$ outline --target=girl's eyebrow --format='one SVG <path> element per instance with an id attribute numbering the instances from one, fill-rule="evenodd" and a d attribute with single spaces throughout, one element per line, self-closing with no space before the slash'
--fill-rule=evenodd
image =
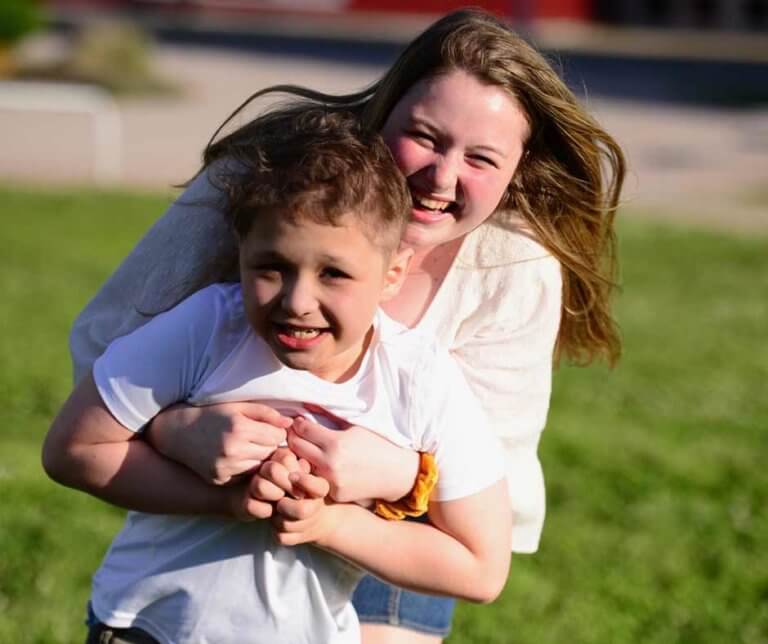
<path id="1" fill-rule="evenodd" d="M 504 150 L 493 145 L 487 144 L 479 144 L 481 145 L 471 146 L 471 150 L 475 151 L 479 151 L 493 154 L 502 158 L 505 159 L 509 156 Z"/>
<path id="2" fill-rule="evenodd" d="M 509 154 L 502 149 L 492 144 L 480 143 L 482 144 L 472 145 L 468 146 L 470 150 L 493 154 L 503 159 L 507 159 Z M 409 120 L 409 126 L 421 126 L 427 129 L 432 133 L 438 135 L 441 133 L 440 128 L 422 117 L 416 116 L 411 116 Z"/>

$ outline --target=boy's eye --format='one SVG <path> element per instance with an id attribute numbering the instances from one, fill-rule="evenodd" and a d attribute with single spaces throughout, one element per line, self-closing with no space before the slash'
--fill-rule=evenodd
<path id="1" fill-rule="evenodd" d="M 275 264 L 257 264 L 250 267 L 251 270 L 256 273 L 260 276 L 267 277 L 277 277 L 281 275 L 283 271 L 283 267 L 279 265 Z"/>
<path id="2" fill-rule="evenodd" d="M 329 279 L 346 279 L 350 278 L 350 275 L 343 271 L 337 268 L 333 267 L 325 267 L 321 272 L 321 277 Z"/>

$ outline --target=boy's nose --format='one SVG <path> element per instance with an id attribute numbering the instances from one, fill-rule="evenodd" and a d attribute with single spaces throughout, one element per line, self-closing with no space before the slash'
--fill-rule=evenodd
<path id="1" fill-rule="evenodd" d="M 303 317 L 315 311 L 318 305 L 316 296 L 309 280 L 300 277 L 290 282 L 285 283 L 282 294 L 281 304 L 284 311 L 290 315 L 296 317 Z"/>

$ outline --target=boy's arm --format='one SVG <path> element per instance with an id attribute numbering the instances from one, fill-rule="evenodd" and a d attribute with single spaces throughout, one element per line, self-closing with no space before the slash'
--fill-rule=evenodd
<path id="1" fill-rule="evenodd" d="M 453 596 L 470 601 L 486 603 L 493 601 L 501 592 L 507 577 L 510 558 L 511 520 L 506 482 L 502 479 L 488 488 L 468 497 L 446 502 L 430 502 L 430 518 L 435 526 L 411 521 L 388 521 L 359 506 L 351 504 L 328 505 L 317 511 L 318 500 L 297 500 L 286 497 L 277 504 L 278 514 L 275 518 L 279 541 L 287 546 L 309 541 L 344 558 L 389 582 L 419 592 Z"/>
<path id="2" fill-rule="evenodd" d="M 104 405 L 91 375 L 86 375 L 81 381 L 65 403 L 52 425 L 44 442 L 42 456 L 44 469 L 51 478 L 64 485 L 82 490 L 120 507 L 149 513 L 222 515 L 244 519 L 262 518 L 271 515 L 271 506 L 249 497 L 246 484 L 223 487 L 213 487 L 206 484 L 189 470 L 166 459 L 138 438 L 138 434 L 126 428 L 116 420 Z"/>
<path id="3" fill-rule="evenodd" d="M 420 448 L 433 454 L 439 470 L 438 480 L 429 502 L 429 517 L 434 526 L 408 521 L 386 521 L 364 509 L 354 506 L 326 506 L 313 517 L 304 508 L 312 503 L 285 498 L 277 503 L 276 523 L 280 540 L 287 544 L 303 541 L 312 541 L 393 583 L 422 592 L 450 595 L 477 602 L 490 602 L 501 592 L 507 576 L 510 553 L 512 518 L 499 443 L 489 431 L 483 412 L 456 363 L 446 354 L 435 347 L 427 347 L 413 359 L 410 344 L 402 344 L 401 360 L 411 368 L 408 426 L 412 428 Z"/>

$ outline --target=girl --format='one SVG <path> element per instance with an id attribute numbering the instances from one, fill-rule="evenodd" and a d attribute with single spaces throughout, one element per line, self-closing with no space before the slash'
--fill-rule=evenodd
<path id="1" fill-rule="evenodd" d="M 616 263 L 613 221 L 625 172 L 624 156 L 615 141 L 586 113 L 544 58 L 493 16 L 481 11 L 463 9 L 438 20 L 406 48 L 381 80 L 360 93 L 336 97 L 289 85 L 255 93 L 233 116 L 254 98 L 273 92 L 289 93 L 311 103 L 356 112 L 366 126 L 381 131 L 407 181 L 414 203 L 403 243 L 415 252 L 403 289 L 385 308 L 391 316 L 410 327 L 431 333 L 455 355 L 505 445 L 514 522 L 512 550 L 531 553 L 537 548 L 544 517 L 544 484 L 536 451 L 549 403 L 552 361 L 562 357 L 584 364 L 600 356 L 613 363 L 619 354 L 619 338 L 609 308 Z M 112 339 L 126 333 L 206 284 L 236 277 L 236 247 L 222 214 L 222 193 L 216 188 L 215 164 L 269 131 L 278 109 L 209 144 L 202 169 L 183 194 L 126 259 L 76 321 L 70 340 L 76 376 L 81 376 Z M 154 421 L 149 435 L 156 449 L 219 484 L 253 470 L 285 436 L 286 419 L 260 404 L 235 403 L 204 408 L 183 407 L 166 411 Z M 292 431 L 288 445 L 330 483 L 337 502 L 371 498 L 396 500 L 410 493 L 419 458 L 356 426 L 340 433 L 305 423 L 301 435 Z M 449 632 L 453 600 L 418 596 L 366 578 L 354 596 L 366 644 L 437 642 Z M 115 502 L 129 508 L 133 501 L 122 496 Z"/>

